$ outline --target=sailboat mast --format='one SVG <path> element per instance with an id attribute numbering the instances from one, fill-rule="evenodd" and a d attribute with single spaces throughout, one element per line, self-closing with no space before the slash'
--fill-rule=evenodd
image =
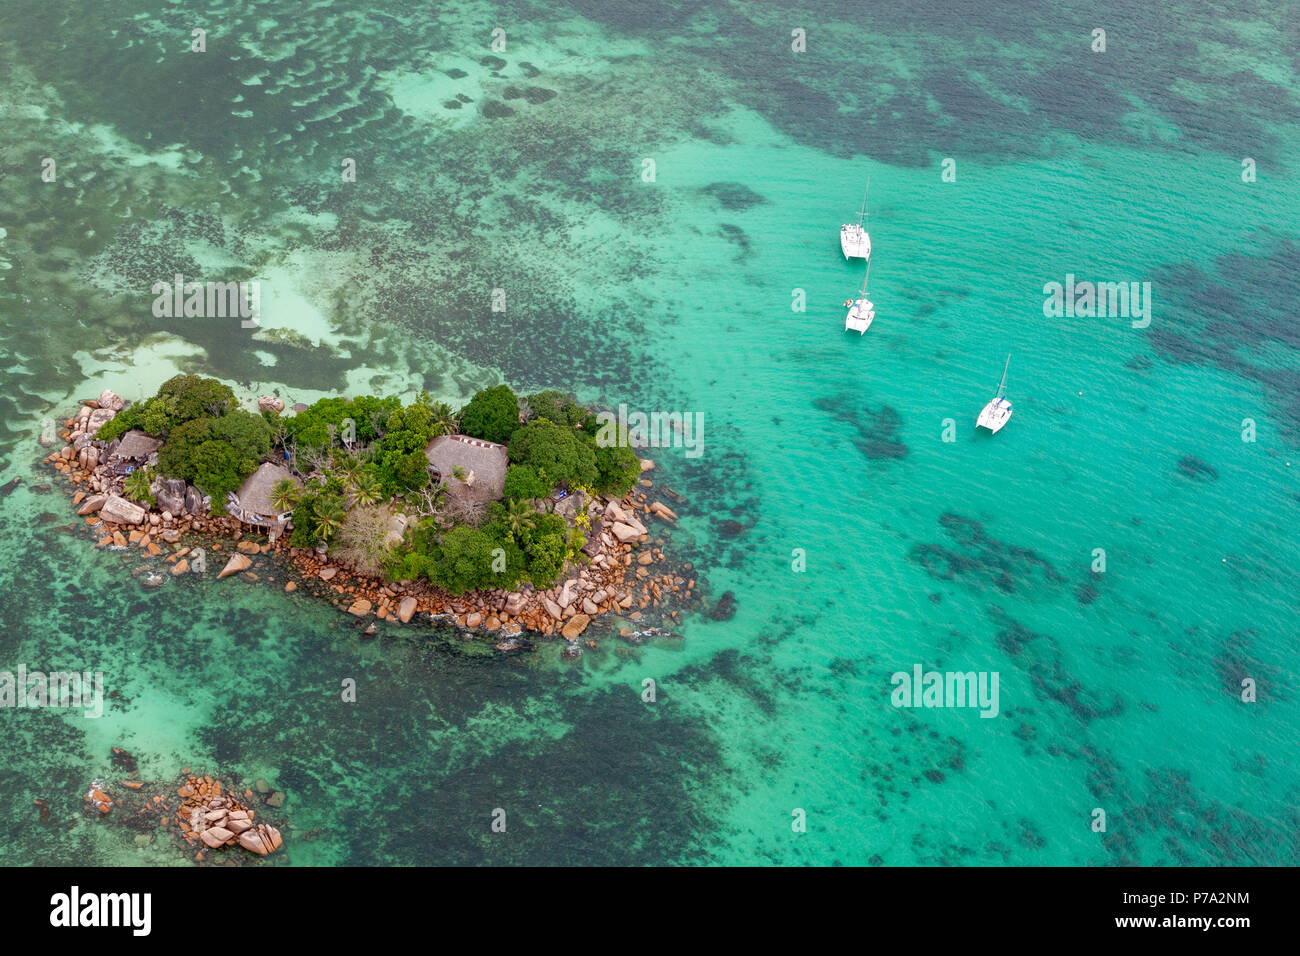
<path id="1" fill-rule="evenodd" d="M 1009 360 L 1010 356 L 1008 355 L 1006 362 L 1004 365 L 1004 371 L 999 388 L 999 397 L 1002 397 L 1005 393 L 1007 373 L 1009 366 Z"/>
<path id="2" fill-rule="evenodd" d="M 867 286 L 869 278 L 870 260 L 868 260 L 866 271 L 864 278 L 864 284 L 862 288 L 862 292 L 860 294 L 860 298 L 865 299 Z"/>
<path id="3" fill-rule="evenodd" d="M 864 223 L 866 202 L 869 189 L 869 176 L 864 191 L 864 196 L 862 205 L 860 209 L 859 225 L 863 225 Z"/>

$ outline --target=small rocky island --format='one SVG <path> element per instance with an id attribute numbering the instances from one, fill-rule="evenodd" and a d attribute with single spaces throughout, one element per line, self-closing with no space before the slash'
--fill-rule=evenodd
<path id="1" fill-rule="evenodd" d="M 83 797 L 84 812 L 97 819 L 103 819 L 135 832 L 135 844 L 142 849 L 156 843 L 172 847 L 192 857 L 195 862 L 238 866 L 275 853 L 285 845 L 280 827 L 292 826 L 285 820 L 270 822 L 266 816 L 282 809 L 287 795 L 261 779 L 227 787 L 221 779 L 183 769 L 178 779 L 166 782 L 140 780 L 137 759 L 121 747 L 113 746 L 111 766 L 123 776 L 112 783 L 95 780 Z M 40 822 L 49 823 L 52 813 L 48 799 L 36 799 Z"/>
<path id="2" fill-rule="evenodd" d="M 329 398 L 288 410 L 281 399 L 263 395 L 255 412 L 241 408 L 233 390 L 215 379 L 183 374 L 166 381 L 154 397 L 131 405 L 107 389 L 64 421 L 64 446 L 45 460 L 73 482 L 73 503 L 102 548 L 134 551 L 145 557 L 141 581 L 152 588 L 197 572 L 251 580 L 285 578 L 284 591 L 311 590 L 367 622 L 366 633 L 376 633 L 374 618 L 404 624 L 421 615 L 496 634 L 498 650 L 529 648 L 525 632 L 566 638 L 566 657 L 581 654 L 578 641 L 596 617 L 614 615 L 619 635 L 634 642 L 665 631 L 645 619 L 670 627 L 699 601 L 692 566 L 668 567 L 661 530 L 676 526 L 678 513 L 647 494 L 654 462 L 638 458 L 623 431 L 606 432 L 592 412 L 558 390 L 517 397 L 507 384 L 481 390 L 458 412 L 422 393 L 409 406 L 392 397 Z M 665 488 L 662 495 L 680 506 L 681 498 Z"/>

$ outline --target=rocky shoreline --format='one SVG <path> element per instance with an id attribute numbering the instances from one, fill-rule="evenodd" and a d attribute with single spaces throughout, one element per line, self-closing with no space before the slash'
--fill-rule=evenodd
<path id="1" fill-rule="evenodd" d="M 290 572 L 284 591 L 307 590 L 366 622 L 365 634 L 376 634 L 376 620 L 405 625 L 418 616 L 497 638 L 496 649 L 509 652 L 531 648 L 527 634 L 564 638 L 566 658 L 581 655 L 580 638 L 594 648 L 592 622 L 608 617 L 616 634 L 634 644 L 665 633 L 703 600 L 690 564 L 670 565 L 662 549 L 666 539 L 652 535 L 651 527 L 675 527 L 679 516 L 662 501 L 650 498 L 652 461 L 643 461 L 640 486 L 619 499 L 598 496 L 587 502 L 579 492 L 554 507 L 572 513 L 585 509 L 591 521 L 591 536 L 584 551 L 589 561 L 551 588 L 538 590 L 525 583 L 515 590 L 476 591 L 457 596 L 442 592 L 423 581 L 390 583 L 366 575 L 318 549 L 299 548 L 244 525 L 231 516 L 212 516 L 200 491 L 179 481 L 158 480 L 156 496 L 159 508 L 148 509 L 125 498 L 122 477 L 109 465 L 113 446 L 93 437 L 126 403 L 107 389 L 98 399 L 84 401 L 78 414 L 63 421 L 63 447 L 44 460 L 68 479 L 74 489 L 72 503 L 101 548 L 133 549 L 147 559 L 143 580 L 145 587 L 162 587 L 169 576 L 214 572 L 219 580 L 236 575 L 254 581 L 267 572 L 267 560 Z"/>

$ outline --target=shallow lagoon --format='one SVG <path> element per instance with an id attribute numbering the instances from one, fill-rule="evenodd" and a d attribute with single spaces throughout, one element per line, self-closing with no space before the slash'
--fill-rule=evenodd
<path id="1" fill-rule="evenodd" d="M 102 719 L 30 709 L 0 713 L 0 860 L 183 863 L 170 848 L 81 810 L 88 783 L 113 780 L 112 745 L 137 755 L 143 780 L 171 780 L 182 766 L 284 788 L 287 852 L 273 864 L 488 863 L 1295 864 L 1295 536 L 1299 372 L 1287 303 L 1296 301 L 1294 153 L 1295 78 L 1280 51 L 1296 38 L 1280 12 L 1227 21 L 1193 3 L 1158 15 L 1107 7 L 1111 53 L 1088 52 L 1090 24 L 1009 4 L 938 14 L 911 3 L 865 14 L 846 2 L 818 12 L 676 3 L 476 4 L 303 9 L 277 1 L 216 7 L 206 59 L 187 52 L 191 17 L 172 4 L 104 3 L 94 24 L 75 3 L 56 32 L 46 3 L 10 2 L 0 15 L 7 149 L 0 200 L 1 481 L 25 479 L 0 502 L 0 593 L 6 621 L 0 666 L 103 670 L 111 695 Z M 454 402 L 499 379 L 537 388 L 574 383 L 585 400 L 702 414 L 707 442 L 699 459 L 662 448 L 654 478 L 686 496 L 675 547 L 704 570 L 714 597 L 734 591 L 735 617 L 687 621 L 683 640 L 630 648 L 614 639 L 568 664 L 553 645 L 509 659 L 447 630 L 391 627 L 364 641 L 351 617 L 269 583 L 194 577 L 147 593 L 131 575 L 140 559 L 94 549 L 39 460 L 41 422 L 107 386 L 136 398 L 178 370 L 218 375 L 242 392 L 309 402 L 324 394 L 426 389 Z M 267 335 L 229 325 L 160 323 L 149 312 L 152 281 L 237 268 L 268 283 Z M 1154 283 L 1154 321 L 1044 319 L 1042 286 L 1067 276 Z M 890 706 L 890 674 L 914 667 L 999 672 L 1001 713 Z M 840 303 L 861 281 L 836 248 L 837 225 L 856 210 L 868 174 L 876 321 L 865 339 L 843 336 Z M 993 440 L 972 431 L 1008 352 L 1015 419 Z M 844 86 L 865 29 L 874 39 L 870 81 Z M 40 182 L 39 159 L 59 156 L 58 182 Z M 808 29 L 808 53 L 789 52 L 791 26 Z M 1237 700 L 1243 676 L 1259 681 L 1257 704 Z M 1257 182 L 1240 181 L 1242 153 L 1260 163 Z M 500 23 L 509 39 L 498 54 L 484 25 Z M 1107 834 L 1088 828 L 1094 808 L 1107 810 Z M 346 156 L 358 159 L 355 184 L 338 176 Z M 357 680 L 357 703 L 341 701 L 343 679 Z M 507 834 L 489 829 L 496 808 L 507 810 Z M 941 181 L 943 158 L 956 158 L 957 181 Z"/>

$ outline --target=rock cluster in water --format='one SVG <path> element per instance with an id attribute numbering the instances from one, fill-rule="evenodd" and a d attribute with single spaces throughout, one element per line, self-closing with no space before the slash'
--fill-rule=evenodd
<path id="1" fill-rule="evenodd" d="M 177 821 L 184 837 L 191 842 L 197 841 L 211 850 L 237 845 L 256 854 L 264 856 L 280 848 L 283 842 L 279 829 L 265 824 L 254 823 L 255 812 L 244 805 L 231 793 L 224 793 L 220 782 L 208 777 L 191 777 L 177 791 L 183 801 L 177 809 Z"/>
<path id="2" fill-rule="evenodd" d="M 148 783 L 139 779 L 136 759 L 120 747 L 112 747 L 113 769 L 125 772 L 126 778 L 111 782 L 95 779 L 83 796 L 85 814 L 135 832 L 135 844 L 144 848 L 159 838 L 192 856 L 195 862 L 234 866 L 254 864 L 254 858 L 273 854 L 285 845 L 280 828 L 284 821 L 271 822 L 250 807 L 260 799 L 262 808 L 281 809 L 287 797 L 260 778 L 246 789 L 225 789 L 220 779 L 192 774 L 187 766 L 173 782 Z M 40 821 L 45 824 L 52 817 L 48 800 L 36 799 Z"/>

